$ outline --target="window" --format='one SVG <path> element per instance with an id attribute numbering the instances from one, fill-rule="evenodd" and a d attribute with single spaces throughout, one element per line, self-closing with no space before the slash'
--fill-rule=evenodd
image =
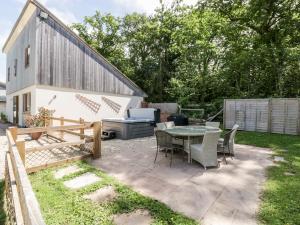
<path id="1" fill-rule="evenodd" d="M 15 59 L 14 64 L 14 76 L 17 76 L 17 63 L 18 63 L 17 59 Z"/>
<path id="2" fill-rule="evenodd" d="M 29 45 L 26 49 L 25 47 L 25 68 L 27 68 L 30 64 L 30 47 Z"/>
<path id="3" fill-rule="evenodd" d="M 10 67 L 8 67 L 7 76 L 7 80 L 10 81 Z"/>
<path id="4" fill-rule="evenodd" d="M 31 107 L 31 93 L 25 93 L 27 94 L 23 94 L 23 112 L 30 112 L 31 110 L 30 111 Z"/>

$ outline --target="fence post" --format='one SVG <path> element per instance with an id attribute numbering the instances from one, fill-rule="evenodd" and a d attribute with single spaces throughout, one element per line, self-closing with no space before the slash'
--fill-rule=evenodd
<path id="1" fill-rule="evenodd" d="M 268 132 L 271 133 L 272 131 L 272 98 L 269 98 L 268 107 Z"/>
<path id="2" fill-rule="evenodd" d="M 93 135 L 94 139 L 93 152 L 93 158 L 100 158 L 101 156 L 101 122 L 94 122 L 93 125 Z"/>
<path id="3" fill-rule="evenodd" d="M 80 135 L 81 133 L 80 139 L 83 140 L 84 138 L 84 128 L 81 128 L 80 131 Z M 80 124 L 84 124 L 84 119 L 80 118 L 79 120 Z"/>
<path id="4" fill-rule="evenodd" d="M 223 104 L 223 130 L 227 129 L 226 128 L 226 99 L 224 99 Z"/>
<path id="5" fill-rule="evenodd" d="M 18 151 L 24 165 L 25 167 L 25 141 L 17 141 L 16 144 Z"/>
<path id="6" fill-rule="evenodd" d="M 19 128 L 15 127 L 10 127 L 8 128 L 11 134 L 14 141 L 16 142 L 17 138 L 17 129 Z"/>
<path id="7" fill-rule="evenodd" d="M 64 126 L 64 117 L 60 117 L 60 126 Z M 61 138 L 63 139 L 64 135 L 64 133 L 62 130 L 60 133 Z"/>

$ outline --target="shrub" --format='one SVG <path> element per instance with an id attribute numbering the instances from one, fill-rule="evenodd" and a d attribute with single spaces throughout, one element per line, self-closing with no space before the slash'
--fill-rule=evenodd
<path id="1" fill-rule="evenodd" d="M 45 126 L 45 118 L 51 117 L 53 115 L 54 111 L 52 109 L 52 111 L 43 107 L 41 107 L 38 109 L 38 113 L 35 115 L 28 114 L 24 114 L 24 122 L 26 127 L 41 127 Z"/>
<path id="2" fill-rule="evenodd" d="M 0 118 L 2 122 L 7 123 L 8 121 L 7 116 L 2 112 L 1 111 Z"/>

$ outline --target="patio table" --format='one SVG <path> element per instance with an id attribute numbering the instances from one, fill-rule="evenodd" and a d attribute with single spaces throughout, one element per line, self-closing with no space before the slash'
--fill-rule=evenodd
<path id="1" fill-rule="evenodd" d="M 184 139 L 183 140 L 184 149 L 187 151 L 188 155 L 188 162 L 190 163 L 192 162 L 191 155 L 191 150 L 190 146 L 191 138 L 195 137 L 199 137 L 204 136 L 205 132 L 208 131 L 218 131 L 221 129 L 209 126 L 177 126 L 175 127 L 166 129 L 165 131 L 174 137 L 180 138 Z M 187 140 L 187 148 L 186 150 L 185 145 L 184 141 Z"/>

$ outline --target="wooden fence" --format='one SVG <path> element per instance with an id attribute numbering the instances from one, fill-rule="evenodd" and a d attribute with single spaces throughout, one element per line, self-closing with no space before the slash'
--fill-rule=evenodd
<path id="1" fill-rule="evenodd" d="M 225 129 L 231 129 L 234 124 L 238 124 L 240 130 L 251 131 L 265 132 L 286 134 L 299 135 L 300 133 L 300 98 L 271 98 L 269 99 L 225 99 L 224 102 L 223 121 Z"/>
<path id="2" fill-rule="evenodd" d="M 50 117 L 52 118 L 48 118 L 47 126 L 43 127 L 29 128 L 24 128 L 10 127 L 9 129 L 15 141 L 16 141 L 19 135 L 26 135 L 39 132 L 45 133 L 48 139 L 54 139 L 53 143 L 40 146 L 25 148 L 25 140 L 21 139 L 16 142 L 17 147 L 18 151 L 28 173 L 35 172 L 41 169 L 49 167 L 56 166 L 69 162 L 79 160 L 91 156 L 98 159 L 101 155 L 101 122 L 86 123 L 81 120 L 77 121 L 68 119 Z M 62 126 L 51 126 L 54 120 L 59 120 L 61 125 Z M 85 129 L 92 129 L 92 135 L 85 135 Z M 71 140 L 65 137 L 68 133 L 68 137 L 73 136 L 80 137 L 75 140 Z M 65 122 L 74 123 L 79 123 L 74 125 L 64 125 Z"/>
<path id="3" fill-rule="evenodd" d="M 41 225 L 45 224 L 40 209 L 38 202 L 33 191 L 23 163 L 23 161 L 19 154 L 18 145 L 12 135 L 8 129 L 7 133 L 8 143 L 9 150 L 6 156 L 6 172 L 5 177 L 6 199 L 8 216 L 10 224 L 15 224 L 19 225 L 23 224 L 28 225 Z"/>
<path id="4" fill-rule="evenodd" d="M 101 122 L 87 123 L 81 119 L 77 121 L 68 119 L 50 117 L 52 118 L 47 118 L 47 126 L 35 128 L 23 128 L 11 127 L 7 130 L 8 148 L 9 148 L 6 157 L 6 174 L 5 179 L 7 211 L 10 224 L 41 225 L 45 224 L 40 211 L 39 205 L 32 189 L 27 173 L 34 172 L 44 168 L 60 165 L 69 162 L 81 159 L 90 156 L 98 159 L 101 155 Z M 55 153 L 55 149 L 62 149 L 66 147 L 76 147 L 80 151 L 82 146 L 88 144 L 92 143 L 92 147 L 90 152 L 83 154 L 74 156 L 74 154 L 66 154 L 67 157 L 63 159 L 49 161 L 47 152 Z M 43 132 L 46 138 L 56 139 L 55 143 L 34 147 L 26 148 L 25 141 L 23 140 L 23 136 L 37 132 Z M 79 137 L 79 140 L 73 141 L 67 141 L 64 137 L 66 134 Z M 62 126 L 51 126 L 54 120 L 59 120 L 61 125 Z M 39 165 L 32 165 L 27 162 L 33 159 L 39 162 Z M 85 135 L 85 129 L 91 129 L 93 135 Z M 78 123 L 74 125 L 64 125 L 65 122 L 72 123 Z M 59 137 L 55 136 L 58 131 Z"/>

